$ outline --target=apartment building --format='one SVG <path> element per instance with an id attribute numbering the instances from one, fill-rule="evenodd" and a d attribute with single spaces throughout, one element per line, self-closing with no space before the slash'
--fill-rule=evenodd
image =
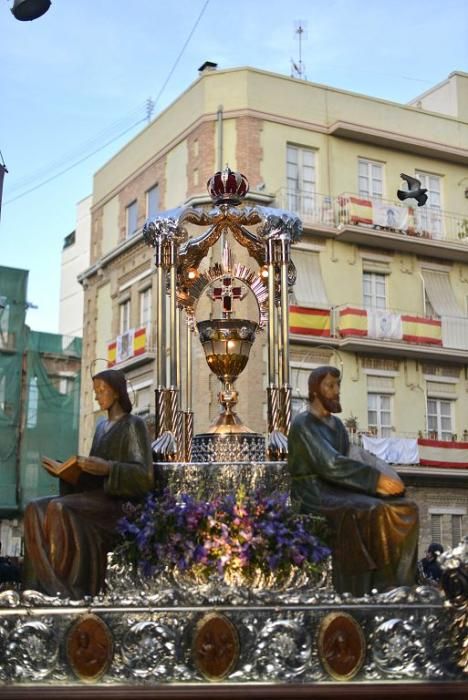
<path id="1" fill-rule="evenodd" d="M 342 416 L 353 436 L 398 466 L 410 493 L 420 504 L 422 547 L 434 538 L 449 546 L 468 530 L 468 167 L 468 74 L 456 72 L 407 106 L 250 68 L 218 70 L 211 64 L 202 68 L 194 83 L 94 175 L 91 215 L 91 266 L 79 276 L 84 288 L 83 377 L 110 365 L 124 369 L 132 385 L 136 413 L 152 413 L 154 365 L 159 349 L 154 346 L 154 295 L 152 250 L 142 240 L 142 225 L 159 211 L 185 204 L 211 206 L 206 190 L 207 179 L 226 164 L 244 173 L 251 183 L 247 203 L 279 207 L 299 214 L 305 233 L 292 252 L 298 275 L 290 307 L 291 372 L 294 410 L 301 410 L 306 402 L 308 373 L 312 367 L 329 362 L 342 368 Z M 260 337 L 252 349 L 250 362 L 236 384 L 240 394 L 239 413 L 252 430 L 265 431 L 265 346 Z M 218 412 L 218 382 L 208 371 L 201 348 L 194 337 L 195 432 L 203 432 Z M 90 382 L 82 382 L 81 450 L 88 450 L 97 415 Z M 417 177 L 428 190 L 428 204 L 419 208 L 415 199 L 398 200 L 397 189 L 404 187 L 400 172 Z"/>
<path id="2" fill-rule="evenodd" d="M 64 238 L 61 259 L 60 299 L 59 314 L 59 332 L 64 335 L 82 337 L 83 315 L 83 289 L 77 279 L 79 274 L 90 265 L 90 237 L 91 217 L 90 210 L 92 199 L 91 195 L 77 203 L 76 220 L 76 228 Z"/>

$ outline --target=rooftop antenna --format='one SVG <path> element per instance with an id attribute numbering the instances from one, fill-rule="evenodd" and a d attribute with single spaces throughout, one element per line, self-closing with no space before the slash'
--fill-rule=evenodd
<path id="1" fill-rule="evenodd" d="M 151 121 L 153 113 L 155 106 L 155 101 L 151 98 L 147 98 L 146 103 L 146 117 L 148 125 Z"/>
<path id="2" fill-rule="evenodd" d="M 297 35 L 299 48 L 299 57 L 298 61 L 294 61 L 294 59 L 291 59 L 291 77 L 306 80 L 305 66 L 302 60 L 302 40 L 307 38 L 306 35 L 306 23 L 301 20 L 295 22 L 295 34 Z"/>

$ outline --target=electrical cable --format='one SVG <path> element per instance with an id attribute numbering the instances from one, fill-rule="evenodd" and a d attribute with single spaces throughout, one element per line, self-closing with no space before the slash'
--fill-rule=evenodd
<path id="1" fill-rule="evenodd" d="M 25 191 L 5 201 L 3 204 L 5 206 L 29 194 L 59 177 L 85 161 L 127 133 L 136 126 L 142 122 L 146 121 L 146 117 L 132 124 L 132 125 L 92 151 L 68 166 Z M 167 77 L 153 102 L 153 106 L 157 104 L 172 76 L 184 53 L 204 14 L 210 1 L 206 0 L 203 5 L 184 43 L 171 68 Z M 13 186 L 13 190 L 17 190 L 22 186 L 34 179 L 34 174 L 23 179 L 23 185 L 17 183 Z M 59 167 L 65 158 L 62 156 L 55 167 Z M 98 137 L 94 137 L 86 143 L 97 141 Z M 54 165 L 46 167 L 49 171 Z M 123 120 L 119 120 L 115 124 L 119 124 Z M 116 128 L 114 125 L 110 128 Z"/>
<path id="2" fill-rule="evenodd" d="M 32 181 L 39 179 L 51 171 L 66 165 L 69 161 L 78 157 L 85 151 L 98 145 L 103 138 L 108 139 L 113 131 L 118 128 L 126 127 L 130 119 L 134 120 L 142 111 L 147 103 L 143 103 L 133 110 L 125 117 L 121 118 L 71 150 L 62 155 L 57 159 L 46 164 L 37 170 L 24 177 L 17 180 L 8 188 L 9 194 L 25 187 Z"/>
<path id="3" fill-rule="evenodd" d="M 156 105 L 164 90 L 173 74 L 193 35 L 210 1 L 211 0 L 206 0 L 189 34 L 166 79 L 154 101 L 154 105 Z"/>
<path id="4" fill-rule="evenodd" d="M 59 177 L 85 161 L 130 131 L 136 126 L 140 124 L 144 121 L 146 121 L 146 117 L 139 120 L 119 134 L 100 146 L 96 149 L 57 173 L 20 194 L 4 202 L 4 206 L 9 204 L 29 194 Z"/>

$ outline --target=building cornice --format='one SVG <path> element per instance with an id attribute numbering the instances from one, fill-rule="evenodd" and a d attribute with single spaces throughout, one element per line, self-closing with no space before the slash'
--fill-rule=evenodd
<path id="1" fill-rule="evenodd" d="M 468 165 L 468 149 L 449 146 L 447 144 L 423 139 L 417 136 L 412 136 L 381 129 L 370 127 L 364 125 L 340 120 L 331 125 L 327 131 L 329 135 L 377 145 L 390 149 L 409 152 L 427 157 Z"/>
<path id="2" fill-rule="evenodd" d="M 112 250 L 101 258 L 95 263 L 78 275 L 77 280 L 82 285 L 84 281 L 97 274 L 110 263 L 115 259 L 119 257 L 124 253 L 134 247 L 139 242 L 143 241 L 143 230 L 139 229 L 132 237 L 123 241 Z"/>

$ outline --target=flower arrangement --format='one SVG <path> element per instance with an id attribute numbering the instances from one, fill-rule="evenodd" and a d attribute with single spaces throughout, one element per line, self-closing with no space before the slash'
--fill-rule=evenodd
<path id="1" fill-rule="evenodd" d="M 300 516 L 289 507 L 287 494 L 281 493 L 266 495 L 259 492 L 247 495 L 239 491 L 236 496 L 228 495 L 208 502 L 195 499 L 187 494 L 176 497 L 166 490 L 161 496 L 151 493 L 140 506 L 126 506 L 126 517 L 120 520 L 118 528 L 123 538 L 120 554 L 126 562 L 141 570 L 144 576 L 151 576 L 166 568 L 179 572 L 184 572 L 199 582 L 206 582 L 214 575 L 228 583 L 252 583 L 261 577 L 280 583 L 286 581 L 297 569 L 310 573 L 317 573 L 322 562 L 330 555 L 330 551 L 313 532 L 317 530 L 317 519 L 310 517 Z"/>

